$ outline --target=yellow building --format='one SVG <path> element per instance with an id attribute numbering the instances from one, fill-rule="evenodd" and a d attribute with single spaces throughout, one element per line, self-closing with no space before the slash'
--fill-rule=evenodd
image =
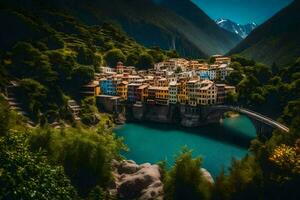
<path id="1" fill-rule="evenodd" d="M 196 60 L 192 60 L 190 61 L 189 62 L 189 67 L 188 65 L 189 70 L 196 70 L 204 64 L 200 63 L 198 63 L 200 62 Z"/>
<path id="2" fill-rule="evenodd" d="M 178 94 L 177 92 L 178 102 L 181 104 L 186 104 L 188 99 L 187 94 L 186 85 L 186 81 L 179 81 L 177 85 L 178 89 L 177 90 Z"/>
<path id="3" fill-rule="evenodd" d="M 218 64 L 230 64 L 231 62 L 231 58 L 229 57 L 216 57 L 215 59 L 215 63 Z"/>
<path id="4" fill-rule="evenodd" d="M 124 81 L 120 82 L 117 86 L 117 92 L 118 96 L 119 96 L 124 99 L 127 100 L 128 87 L 128 83 L 127 81 Z"/>
<path id="5" fill-rule="evenodd" d="M 165 78 L 161 78 L 156 80 L 155 81 L 155 86 L 162 87 L 167 87 L 168 85 L 169 84 L 167 79 Z"/>
<path id="6" fill-rule="evenodd" d="M 168 105 L 169 101 L 168 102 L 169 98 L 169 91 L 168 87 L 156 87 L 156 91 L 155 96 L 156 104 L 163 105 Z"/>

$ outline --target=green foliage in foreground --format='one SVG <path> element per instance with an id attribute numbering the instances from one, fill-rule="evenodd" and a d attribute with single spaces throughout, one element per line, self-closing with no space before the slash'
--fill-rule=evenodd
<path id="1" fill-rule="evenodd" d="M 164 182 L 165 198 L 170 200 L 183 199 L 195 200 L 198 199 L 209 199 L 211 185 L 203 176 L 201 169 L 202 160 L 200 157 L 193 159 L 192 156 L 192 152 L 184 148 L 181 153 L 177 157 L 175 163 L 171 170 L 166 173 L 164 177 Z"/>
<path id="2" fill-rule="evenodd" d="M 112 182 L 111 166 L 111 161 L 114 159 L 120 159 L 119 151 L 125 148 L 121 140 L 116 138 L 111 132 L 111 130 L 103 130 L 101 127 L 88 129 L 80 128 L 65 128 L 61 130 L 54 130 L 46 127 L 35 130 L 30 139 L 32 148 L 35 152 L 41 149 L 46 150 L 48 156 L 52 163 L 63 166 L 66 173 L 77 190 L 79 194 L 85 196 L 96 186 L 106 187 Z"/>
<path id="3" fill-rule="evenodd" d="M 34 153 L 29 150 L 29 146 L 25 135 L 19 134 L 9 135 L 0 138 L 0 199 L 53 199 L 59 199 L 63 200 L 68 199 L 75 199 L 77 195 L 75 190 L 68 178 L 64 173 L 63 167 L 50 165 L 46 157 L 43 153 L 39 152 Z"/>
<path id="4" fill-rule="evenodd" d="M 0 136 L 6 135 L 8 131 L 10 118 L 9 115 L 9 106 L 5 101 L 5 100 L 1 95 L 0 97 Z"/>
<path id="5" fill-rule="evenodd" d="M 91 199 L 102 196 L 109 197 L 106 190 L 107 186 L 112 183 L 111 164 L 112 159 L 121 159 L 119 151 L 126 148 L 121 139 L 116 138 L 112 132 L 112 128 L 110 125 L 109 118 L 101 117 L 101 122 L 98 126 L 93 128 L 75 127 L 63 127 L 60 129 L 55 129 L 47 126 L 35 128 L 28 127 L 26 120 L 20 116 L 13 112 L 9 111 L 4 99 L 0 97 L 0 112 L 1 116 L 6 116 L 5 120 L 0 121 L 1 132 L 0 137 L 0 199 L 75 199 L 79 198 L 76 194 L 83 198 L 89 197 Z"/>

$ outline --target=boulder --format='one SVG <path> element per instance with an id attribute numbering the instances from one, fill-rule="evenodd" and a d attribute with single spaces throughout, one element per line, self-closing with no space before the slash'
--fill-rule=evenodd
<path id="1" fill-rule="evenodd" d="M 116 199 L 126 199 L 149 200 L 163 200 L 163 184 L 161 180 L 161 171 L 159 165 L 151 165 L 150 163 L 146 163 L 141 165 L 136 164 L 134 161 L 130 160 L 119 161 L 113 161 L 112 165 L 114 170 L 113 174 L 115 179 L 115 181 L 111 188 L 110 192 L 118 198 Z M 201 169 L 203 176 L 209 183 L 214 184 L 214 181 L 210 173 L 206 169 L 202 168 Z"/>
<path id="2" fill-rule="evenodd" d="M 148 188 L 143 190 L 141 193 L 141 196 L 138 198 L 141 200 L 148 200 L 152 199 L 159 200 L 163 200 L 163 185 L 161 181 L 157 181 L 148 186 Z"/>
<path id="3" fill-rule="evenodd" d="M 118 168 L 118 173 L 121 174 L 132 174 L 138 171 L 139 167 L 140 166 L 135 163 L 136 162 L 130 161 L 124 161 L 118 166 L 117 170 Z"/>
<path id="4" fill-rule="evenodd" d="M 150 163 L 146 163 L 141 165 L 137 165 L 134 161 L 122 161 L 118 163 L 116 162 L 113 163 L 114 170 L 115 184 L 115 188 L 117 195 L 118 199 L 135 199 L 146 200 L 163 199 L 163 184 L 161 178 L 160 169 L 158 165 L 151 165 Z"/>
<path id="5" fill-rule="evenodd" d="M 214 180 L 211 175 L 206 169 L 202 168 L 201 167 L 201 171 L 203 176 L 209 183 L 214 184 Z"/>

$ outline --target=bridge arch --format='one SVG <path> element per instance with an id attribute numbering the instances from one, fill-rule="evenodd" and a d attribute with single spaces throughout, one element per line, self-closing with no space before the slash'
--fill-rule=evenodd
<path id="1" fill-rule="evenodd" d="M 203 113 L 203 117 L 209 121 L 216 121 L 222 118 L 225 112 L 232 111 L 248 116 L 253 123 L 256 129 L 258 135 L 259 134 L 264 134 L 266 133 L 271 134 L 274 129 L 278 129 L 282 131 L 283 132 L 287 133 L 289 132 L 289 128 L 282 124 L 268 117 L 254 111 L 240 107 L 223 105 L 219 105 L 215 106 L 211 106 L 206 109 Z"/>

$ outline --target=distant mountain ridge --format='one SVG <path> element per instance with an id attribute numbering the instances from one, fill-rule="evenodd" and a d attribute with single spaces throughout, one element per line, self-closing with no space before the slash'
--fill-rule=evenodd
<path id="1" fill-rule="evenodd" d="M 254 22 L 242 25 L 237 23 L 233 21 L 228 19 L 223 19 L 221 18 L 216 20 L 217 25 L 218 25 L 222 28 L 226 30 L 236 34 L 240 36 L 240 37 L 244 39 L 245 38 L 257 27 L 257 24 L 255 23 Z"/>
<path id="2" fill-rule="evenodd" d="M 263 24 L 258 27 L 244 40 L 232 50 L 231 50 L 229 54 L 234 54 L 238 53 L 249 58 L 271 65 L 273 63 L 284 66 L 293 62 L 296 58 L 300 56 L 300 1 L 296 0 L 284 9 L 283 9 Z"/>
<path id="3" fill-rule="evenodd" d="M 234 34 L 220 28 L 199 8 L 189 0 L 161 0 L 159 4 L 153 0 L 89 0 L 85 1 L 71 0 L 57 0 L 45 1 L 37 0 L 33 1 L 29 0 L 17 0 L 10 3 L 22 5 L 24 7 L 29 6 L 40 5 L 44 9 L 61 10 L 71 14 L 85 23 L 89 25 L 98 25 L 106 22 L 113 23 L 120 26 L 128 35 L 147 47 L 155 46 L 159 46 L 165 49 L 170 49 L 175 48 L 182 56 L 193 57 L 207 57 L 213 54 L 225 54 L 237 44 L 241 39 Z"/>
<path id="4" fill-rule="evenodd" d="M 232 33 L 217 26 L 213 20 L 200 8 L 190 0 L 156 0 L 157 4 L 162 7 L 172 10 L 177 15 L 185 20 L 189 24 L 190 24 L 197 29 L 199 33 L 195 33 L 191 32 L 191 33 L 184 27 L 178 29 L 182 29 L 181 32 L 185 35 L 192 41 L 196 42 L 197 46 L 198 46 L 202 49 L 208 49 L 205 54 L 210 55 L 214 54 L 218 51 L 221 55 L 225 52 L 230 51 L 228 49 L 231 45 L 236 44 L 241 41 L 241 38 Z"/>

